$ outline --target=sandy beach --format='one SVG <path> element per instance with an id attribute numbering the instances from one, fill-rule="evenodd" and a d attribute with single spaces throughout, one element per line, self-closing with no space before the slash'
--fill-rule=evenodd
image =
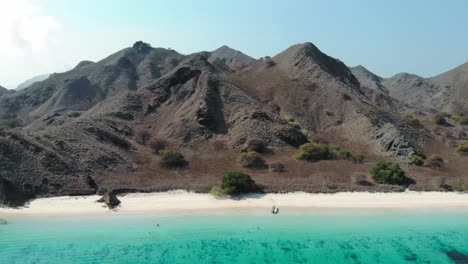
<path id="1" fill-rule="evenodd" d="M 96 195 L 88 196 L 67 196 L 48 198 L 40 198 L 33 200 L 22 208 L 15 208 L 0 207 L 0 215 L 43 215 L 47 216 L 60 215 L 85 215 L 118 214 L 170 212 L 177 212 L 207 210 L 231 210 L 260 209 L 269 210 L 273 204 L 283 209 L 302 209 L 306 210 L 335 209 L 395 209 L 468 208 L 468 193 L 438 192 L 421 192 L 383 193 L 347 192 L 332 194 L 314 194 L 299 192 L 280 194 L 254 194 L 232 199 L 228 198 L 218 198 L 208 194 L 194 193 L 180 190 L 166 192 L 154 193 L 141 193 L 123 194 L 118 196 L 122 203 L 117 209 L 110 210 L 102 204 L 96 202 L 100 197 Z"/>

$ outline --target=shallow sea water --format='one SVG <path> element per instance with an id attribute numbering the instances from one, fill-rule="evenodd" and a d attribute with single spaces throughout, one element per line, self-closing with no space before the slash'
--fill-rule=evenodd
<path id="1" fill-rule="evenodd" d="M 467 263 L 468 245 L 468 209 L 463 209 L 441 210 L 333 210 L 311 211 L 283 210 L 277 215 L 261 211 L 177 213 L 168 214 L 49 217 L 0 216 L 8 221 L 9 225 L 0 225 L 0 263 Z"/>

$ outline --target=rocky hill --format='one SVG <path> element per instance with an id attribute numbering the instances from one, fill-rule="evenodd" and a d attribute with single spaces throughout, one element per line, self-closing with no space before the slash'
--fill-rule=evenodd
<path id="1" fill-rule="evenodd" d="M 31 84 L 42 81 L 46 79 L 51 75 L 49 74 L 42 74 L 44 75 L 39 75 L 29 79 L 25 81 L 16 87 L 16 90 L 22 90 L 30 86 Z"/>
<path id="2" fill-rule="evenodd" d="M 214 51 L 183 55 L 173 50 L 154 48 L 143 42 L 136 42 L 132 47 L 123 49 L 98 62 L 84 61 L 68 72 L 52 74 L 45 80 L 31 84 L 27 89 L 11 93 L 0 89 L 0 202 L 11 205 L 21 204 L 28 199 L 40 195 L 88 194 L 110 190 L 117 192 L 130 191 L 154 191 L 180 188 L 197 191 L 209 191 L 228 170 L 247 170 L 266 192 L 302 190 L 310 191 L 369 190 L 394 190 L 398 187 L 385 185 L 357 186 L 350 183 L 351 174 L 366 172 L 371 162 L 383 159 L 398 161 L 404 166 L 410 162 L 412 155 L 431 155 L 430 147 L 440 142 L 429 126 L 408 120 L 401 111 L 413 111 L 399 99 L 391 96 L 396 90 L 391 81 L 379 77 L 360 67 L 350 69 L 342 62 L 323 53 L 311 43 L 294 45 L 274 57 L 256 60 L 240 52 L 224 46 Z M 348 159 L 306 162 L 293 159 L 300 145 L 311 141 L 337 144 L 354 153 L 364 153 L 365 163 L 354 163 Z M 242 165 L 238 160 L 241 152 L 250 148 L 245 144 L 253 139 L 264 144 L 262 151 L 267 164 L 282 163 L 287 169 L 283 172 L 271 172 L 264 166 L 253 168 Z M 163 166 L 155 148 L 160 145 L 181 151 L 185 159 L 184 167 L 173 169 Z M 450 175 L 451 171 L 435 171 L 408 167 L 417 189 L 427 185 L 432 174 Z M 457 72 L 436 78 L 432 81 L 459 87 L 462 79 Z"/>
<path id="3" fill-rule="evenodd" d="M 362 85 L 371 89 L 388 95 L 413 109 L 432 114 L 443 111 L 448 112 L 467 112 L 466 104 L 468 96 L 468 62 L 454 69 L 431 78 L 425 78 L 409 73 L 400 73 L 388 78 L 382 78 L 374 74 L 361 66 L 350 68 Z"/>

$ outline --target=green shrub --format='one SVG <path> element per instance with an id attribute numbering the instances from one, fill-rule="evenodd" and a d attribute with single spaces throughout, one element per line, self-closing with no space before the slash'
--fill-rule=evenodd
<path id="1" fill-rule="evenodd" d="M 217 197 L 224 195 L 224 193 L 222 189 L 221 188 L 217 186 L 213 186 L 210 191 L 210 194 Z"/>
<path id="2" fill-rule="evenodd" d="M 278 162 L 274 162 L 270 164 L 270 167 L 273 172 L 283 172 L 285 171 L 285 167 L 282 163 Z"/>
<path id="3" fill-rule="evenodd" d="M 330 158 L 330 154 L 328 145 L 325 144 L 307 143 L 300 147 L 300 153 L 296 155 L 296 159 L 301 160 L 316 161 L 329 159 Z"/>
<path id="4" fill-rule="evenodd" d="M 457 150 L 457 152 L 464 155 L 468 155 L 468 140 L 463 140 L 465 141 L 462 141 L 459 145 L 456 150 Z"/>
<path id="5" fill-rule="evenodd" d="M 239 161 L 243 167 L 252 168 L 264 168 L 266 167 L 266 163 L 262 156 L 258 153 L 254 151 L 250 151 L 246 153 L 242 153 L 240 156 Z"/>
<path id="6" fill-rule="evenodd" d="M 468 185 L 465 185 L 464 182 L 458 182 L 454 184 L 453 183 L 452 188 L 453 190 L 459 192 L 463 192 L 468 189 Z"/>
<path id="7" fill-rule="evenodd" d="M 404 180 L 404 171 L 400 167 L 398 163 L 390 162 L 379 161 L 372 166 L 369 170 L 369 172 L 374 180 L 379 183 L 388 184 L 401 184 Z"/>
<path id="8" fill-rule="evenodd" d="M 288 114 L 289 115 L 285 115 L 284 118 L 286 121 L 290 122 L 294 122 L 295 120 L 293 116 Z"/>
<path id="9" fill-rule="evenodd" d="M 347 94 L 342 94 L 342 98 L 346 101 L 349 101 L 353 99 Z"/>
<path id="10" fill-rule="evenodd" d="M 301 128 L 299 123 L 296 121 L 291 121 L 293 122 L 289 122 L 287 123 L 295 128 L 300 129 Z"/>
<path id="11" fill-rule="evenodd" d="M 237 172 L 233 171 L 235 172 L 230 172 L 225 176 L 223 177 L 222 181 L 221 188 L 223 192 L 230 195 L 234 194 L 238 194 L 252 192 L 258 190 L 258 188 L 254 181 L 253 181 L 249 175 L 241 172 Z"/>
<path id="12" fill-rule="evenodd" d="M 356 154 L 358 155 L 353 155 L 352 158 L 353 162 L 358 164 L 362 164 L 365 158 L 364 154 L 360 153 Z"/>
<path id="13" fill-rule="evenodd" d="M 245 151 L 248 152 L 252 151 L 260 153 L 264 153 L 267 149 L 265 144 L 262 140 L 258 139 L 249 139 L 245 145 L 244 149 L 241 151 Z"/>
<path id="14" fill-rule="evenodd" d="M 167 148 L 167 142 L 161 139 L 154 139 L 149 142 L 149 145 L 151 149 L 152 149 L 154 154 L 158 155 L 160 152 L 161 151 Z"/>
<path id="15" fill-rule="evenodd" d="M 464 118 L 464 116 L 465 118 L 464 113 L 458 112 L 460 113 L 455 113 L 450 117 L 457 122 L 458 122 Z"/>
<path id="16" fill-rule="evenodd" d="M 365 174 L 356 172 L 357 173 L 353 173 L 350 177 L 351 179 L 351 183 L 357 185 L 371 185 L 368 180 L 366 175 Z"/>
<path id="17" fill-rule="evenodd" d="M 142 130 L 138 130 L 135 135 L 136 136 L 136 140 L 139 144 L 146 145 L 147 141 L 151 138 L 151 133 L 150 135 L 149 131 L 141 129 Z"/>
<path id="18" fill-rule="evenodd" d="M 343 149 L 338 152 L 338 156 L 339 158 L 348 159 L 352 158 L 352 153 L 344 149 Z"/>
<path id="19" fill-rule="evenodd" d="M 160 153 L 160 162 L 161 166 L 166 167 L 180 167 L 185 166 L 187 162 L 185 161 L 184 157 L 180 151 L 178 150 L 161 150 Z"/>
<path id="20" fill-rule="evenodd" d="M 462 117 L 464 118 L 460 119 L 459 123 L 462 125 L 466 126 L 467 124 L 468 126 L 468 117 Z"/>
<path id="21" fill-rule="evenodd" d="M 444 159 L 438 155 L 435 154 L 431 156 L 425 161 L 425 166 L 433 168 L 440 168 L 442 167 L 444 163 Z"/>
<path id="22" fill-rule="evenodd" d="M 421 156 L 414 154 L 410 157 L 410 164 L 418 166 L 423 166 L 424 164 L 424 160 Z"/>
<path id="23" fill-rule="evenodd" d="M 309 135 L 310 131 L 309 129 L 304 128 L 300 130 L 303 135 L 307 137 Z"/>
<path id="24" fill-rule="evenodd" d="M 419 125 L 420 123 L 419 119 L 414 116 L 410 114 L 409 114 L 405 116 L 405 119 L 408 123 L 416 125 Z"/>
<path id="25" fill-rule="evenodd" d="M 352 153 L 342 148 L 341 146 L 337 145 L 330 145 L 329 148 L 330 156 L 337 159 L 349 159 L 352 157 Z"/>
<path id="26" fill-rule="evenodd" d="M 280 112 L 281 110 L 280 106 L 277 105 L 274 101 L 270 100 L 268 103 L 268 104 L 272 109 L 272 110 L 276 112 Z"/>
<path id="27" fill-rule="evenodd" d="M 447 113 L 443 112 L 439 113 L 433 116 L 433 122 L 437 124 L 438 125 L 446 125 L 448 124 L 446 118 L 450 116 Z"/>

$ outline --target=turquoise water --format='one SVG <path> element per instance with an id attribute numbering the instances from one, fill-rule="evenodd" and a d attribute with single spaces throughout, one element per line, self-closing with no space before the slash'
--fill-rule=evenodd
<path id="1" fill-rule="evenodd" d="M 468 254 L 468 210 L 448 210 L 426 211 L 422 210 L 414 211 L 397 210 L 385 211 L 368 210 L 359 211 L 353 210 L 304 212 L 282 210 L 277 216 L 267 212 L 212 212 L 179 214 L 147 215 L 59 217 L 3 217 L 9 221 L 9 225 L 0 225 L 0 263 L 464 263 L 463 254 Z M 454 262 L 449 255 L 459 260 Z"/>

